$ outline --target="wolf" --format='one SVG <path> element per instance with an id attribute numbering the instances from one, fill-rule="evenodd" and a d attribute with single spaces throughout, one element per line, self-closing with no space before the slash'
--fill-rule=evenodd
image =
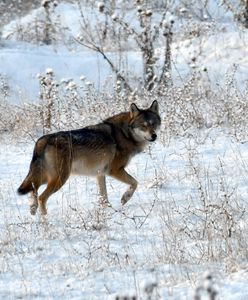
<path id="1" fill-rule="evenodd" d="M 140 108 L 134 103 L 131 104 L 129 111 L 120 113 L 106 119 L 98 124 L 71 131 L 62 131 L 45 135 L 38 139 L 35 145 L 31 162 L 28 174 L 20 186 L 17 191 L 21 195 L 31 193 L 30 212 L 33 216 L 39 207 L 40 213 L 45 215 L 47 212 L 46 203 L 49 197 L 63 186 L 71 174 L 91 176 L 95 176 L 97 181 L 98 191 L 102 204 L 109 205 L 107 194 L 105 176 L 107 175 L 129 185 L 128 189 L 123 194 L 121 200 L 122 205 L 126 204 L 131 198 L 137 187 L 137 182 L 125 169 L 131 158 L 142 151 L 148 143 L 153 142 L 157 139 L 157 131 L 161 123 L 158 106 L 158 102 L 154 100 L 149 108 L 145 109 Z M 38 189 L 42 184 L 47 184 L 45 189 L 38 197 Z"/>

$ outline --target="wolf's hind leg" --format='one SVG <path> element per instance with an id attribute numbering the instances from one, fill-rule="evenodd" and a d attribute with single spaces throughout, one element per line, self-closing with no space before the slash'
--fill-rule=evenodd
<path id="1" fill-rule="evenodd" d="M 29 203 L 30 211 L 31 215 L 35 215 L 37 211 L 38 205 L 38 192 L 36 189 L 32 191 L 29 199 Z"/>
<path id="2" fill-rule="evenodd" d="M 107 193 L 106 184 L 106 179 L 104 175 L 100 175 L 95 179 L 97 179 L 98 195 L 99 193 L 100 203 L 104 206 L 110 205 L 109 204 Z"/>
<path id="3" fill-rule="evenodd" d="M 66 181 L 68 177 L 68 176 L 61 176 L 54 178 L 48 182 L 47 186 L 43 193 L 38 197 L 38 204 L 40 212 L 43 215 L 47 214 L 46 203 L 48 199 L 52 194 L 56 192 L 63 186 Z"/>
<path id="4" fill-rule="evenodd" d="M 111 170 L 110 176 L 120 181 L 129 185 L 129 187 L 122 197 L 121 200 L 122 205 L 126 204 L 131 198 L 133 195 L 137 187 L 138 182 L 129 174 L 123 168 L 116 170 Z"/>

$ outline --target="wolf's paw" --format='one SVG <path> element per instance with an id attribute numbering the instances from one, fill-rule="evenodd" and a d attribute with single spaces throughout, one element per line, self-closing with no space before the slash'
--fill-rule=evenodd
<path id="1" fill-rule="evenodd" d="M 103 202 L 101 202 L 102 207 L 105 208 L 112 207 L 112 205 L 107 201 Z"/>
<path id="2" fill-rule="evenodd" d="M 104 208 L 111 207 L 111 205 L 108 200 L 107 198 L 100 196 L 99 197 L 99 204 Z"/>
<path id="3" fill-rule="evenodd" d="M 46 215 L 47 214 L 47 210 L 45 206 L 41 205 L 40 204 L 39 209 L 41 215 Z"/>
<path id="4" fill-rule="evenodd" d="M 128 191 L 126 192 L 125 192 L 121 199 L 121 204 L 124 205 L 129 201 L 133 194 L 133 192 Z"/>
<path id="5" fill-rule="evenodd" d="M 30 211 L 31 215 L 35 215 L 37 211 L 38 206 L 34 204 L 30 205 Z"/>

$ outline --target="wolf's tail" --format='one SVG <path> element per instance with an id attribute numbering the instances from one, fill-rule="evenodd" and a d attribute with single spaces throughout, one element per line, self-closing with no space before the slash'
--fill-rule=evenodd
<path id="1" fill-rule="evenodd" d="M 42 161 L 43 155 L 47 142 L 46 136 L 44 136 L 37 141 L 33 152 L 33 156 L 30 164 L 30 168 L 28 174 L 22 183 L 17 190 L 18 195 L 24 195 L 32 191 L 34 191 L 35 187 L 38 187 L 41 176 L 42 169 L 41 164 L 42 166 Z"/>
<path id="2" fill-rule="evenodd" d="M 32 177 L 30 173 L 31 173 L 30 171 L 22 183 L 17 190 L 17 193 L 20 195 L 24 195 L 32 191 L 33 191 Z"/>

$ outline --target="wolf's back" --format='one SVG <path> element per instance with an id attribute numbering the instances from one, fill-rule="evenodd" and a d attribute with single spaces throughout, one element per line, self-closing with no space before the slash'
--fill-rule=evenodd
<path id="1" fill-rule="evenodd" d="M 22 183 L 17 190 L 17 191 L 19 195 L 23 195 L 28 193 L 34 190 L 34 186 L 37 179 L 40 175 L 41 167 L 41 163 L 45 148 L 47 144 L 47 136 L 43 136 L 36 142 L 35 147 L 33 153 L 32 159 L 30 164 L 30 168 L 28 174 Z"/>

